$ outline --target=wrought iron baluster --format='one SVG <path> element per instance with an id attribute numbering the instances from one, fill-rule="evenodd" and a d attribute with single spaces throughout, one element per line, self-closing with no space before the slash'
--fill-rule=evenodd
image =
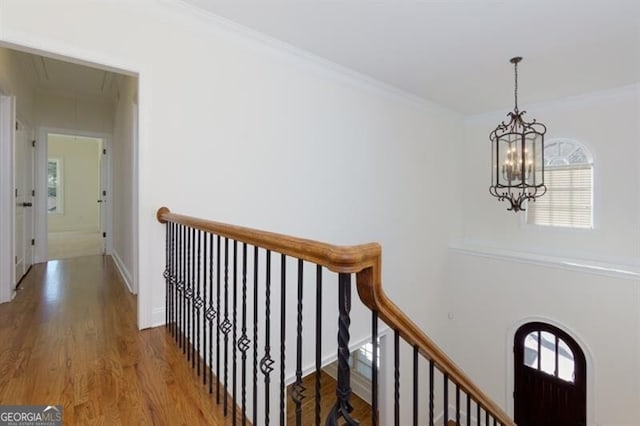
<path id="1" fill-rule="evenodd" d="M 456 384 L 456 424 L 457 426 L 460 425 L 460 388 L 458 384 Z"/>
<path id="2" fill-rule="evenodd" d="M 399 366 L 400 362 L 399 345 L 399 331 L 394 329 L 394 422 L 395 426 L 400 426 L 400 407 L 399 403 L 400 399 L 400 375 Z"/>
<path id="3" fill-rule="evenodd" d="M 258 294 L 259 272 L 259 250 L 257 246 L 254 247 L 253 276 L 253 345 L 253 392 L 252 396 L 253 400 L 253 416 L 252 421 L 253 425 L 257 425 L 258 397 L 257 383 L 258 377 Z"/>
<path id="4" fill-rule="evenodd" d="M 378 365 L 379 359 L 378 352 L 378 316 L 376 311 L 372 311 L 372 346 L 373 350 L 372 371 L 372 387 L 371 391 L 372 405 L 372 426 L 377 426 L 378 422 Z"/>
<path id="5" fill-rule="evenodd" d="M 224 241 L 224 320 L 221 326 L 221 330 L 224 336 L 224 394 L 223 409 L 225 417 L 226 417 L 228 409 L 228 335 L 231 328 L 231 324 L 229 320 L 229 267 L 229 240 L 225 236 Z"/>
<path id="6" fill-rule="evenodd" d="M 214 238 L 213 234 L 209 234 L 209 288 L 209 293 L 208 308 L 206 313 L 206 317 L 208 321 L 209 343 L 208 351 L 209 363 L 209 393 L 213 394 L 213 320 L 217 317 L 217 312 L 214 308 L 213 301 L 214 300 L 213 293 L 213 285 L 214 277 L 213 271 L 214 261 Z M 218 381 L 218 377 L 216 377 L 216 381 Z"/>
<path id="7" fill-rule="evenodd" d="M 217 313 L 216 318 L 216 392 L 216 403 L 220 405 L 220 333 L 221 325 L 220 320 L 221 298 L 221 238 L 218 234 L 216 237 L 216 293 L 217 296 L 216 301 L 216 309 Z"/>
<path id="8" fill-rule="evenodd" d="M 176 312 L 177 284 L 178 286 L 178 254 L 177 243 L 178 245 L 177 236 L 177 225 L 171 222 L 172 230 L 172 275 L 171 279 L 173 284 L 172 289 L 171 312 L 171 334 L 175 339 L 176 333 L 176 323 L 177 319 Z"/>
<path id="9" fill-rule="evenodd" d="M 449 420 L 449 414 L 448 391 L 448 386 L 449 378 L 447 373 L 444 373 L 443 377 L 443 415 L 444 423 L 447 424 Z"/>
<path id="10" fill-rule="evenodd" d="M 241 336 L 238 342 L 238 348 L 241 352 L 241 360 L 242 366 L 241 379 L 242 421 L 243 426 L 247 424 L 247 419 L 246 412 L 247 408 L 246 403 L 246 363 L 247 355 L 246 353 L 249 348 L 250 342 L 247 336 L 247 256 L 247 244 L 243 242 L 242 249 L 242 321 Z"/>
<path id="11" fill-rule="evenodd" d="M 467 391 L 466 394 L 466 422 L 467 426 L 471 426 L 471 398 L 469 393 Z"/>
<path id="12" fill-rule="evenodd" d="M 233 290 L 232 313 L 232 341 L 233 343 L 231 347 L 232 351 L 233 368 L 232 369 L 232 397 L 233 425 L 236 426 L 236 413 L 237 379 L 237 353 L 236 349 L 237 341 L 237 278 L 238 274 L 237 265 L 237 240 L 233 240 Z"/>
<path id="13" fill-rule="evenodd" d="M 207 317 L 208 299 L 207 287 L 209 282 L 208 279 L 208 265 L 210 265 L 208 254 L 208 250 L 207 233 L 204 233 L 203 240 L 203 308 L 202 323 L 203 345 L 201 356 L 202 356 L 203 368 L 203 385 L 206 385 L 207 381 L 207 362 L 208 352 L 207 327 L 208 321 Z"/>
<path id="14" fill-rule="evenodd" d="M 434 426 L 434 361 L 430 359 L 429 364 L 429 426 Z"/>
<path id="15" fill-rule="evenodd" d="M 189 272 L 190 270 L 189 266 L 190 262 L 190 235 L 189 228 L 185 227 L 185 240 L 186 256 L 184 268 L 185 280 L 184 290 L 183 309 L 183 328 L 182 332 L 183 338 L 183 354 L 188 356 L 189 352 L 187 350 L 188 334 L 189 314 L 188 299 L 189 299 L 188 295 L 190 276 Z"/>
<path id="16" fill-rule="evenodd" d="M 485 426 L 489 426 L 490 420 L 490 415 L 489 411 L 485 409 Z"/>
<path id="17" fill-rule="evenodd" d="M 302 426 L 302 401 L 305 397 L 304 392 L 306 390 L 302 383 L 302 336 L 303 326 L 302 322 L 303 318 L 303 267 L 304 263 L 302 259 L 298 259 L 297 302 L 297 325 L 296 348 L 296 379 L 292 387 L 292 399 L 295 404 L 296 426 Z"/>
<path id="18" fill-rule="evenodd" d="M 481 406 L 479 402 L 476 403 L 477 413 L 476 418 L 477 422 L 477 426 L 480 426 L 481 424 Z"/>
<path id="19" fill-rule="evenodd" d="M 181 262 L 180 269 L 180 284 L 179 282 L 180 299 L 178 303 L 179 313 L 178 329 L 179 333 L 177 337 L 180 348 L 184 348 L 185 343 L 184 339 L 185 333 L 184 334 L 185 326 L 185 313 L 186 299 L 185 295 L 186 279 L 186 255 L 187 251 L 186 240 L 186 230 L 184 225 L 180 225 Z"/>
<path id="20" fill-rule="evenodd" d="M 418 390 L 418 378 L 419 370 L 418 357 L 419 353 L 417 345 L 414 345 L 413 356 L 413 425 L 416 426 L 418 425 Z"/>
<path id="21" fill-rule="evenodd" d="M 200 356 L 201 352 L 200 341 L 200 336 L 201 310 L 203 303 L 200 292 L 201 282 L 201 246 L 202 230 L 197 230 L 197 261 L 196 268 L 197 272 L 196 277 L 196 292 L 194 300 L 196 329 L 195 338 L 196 343 L 194 357 L 197 356 L 197 376 L 200 376 Z"/>
<path id="22" fill-rule="evenodd" d="M 315 362 L 315 422 L 316 426 L 320 426 L 321 422 L 321 371 L 322 331 L 322 266 L 318 265 L 316 267 L 316 318 L 315 341 L 316 345 Z"/>
<path id="23" fill-rule="evenodd" d="M 339 278 L 338 301 L 339 306 L 338 337 L 338 382 L 336 392 L 336 402 L 332 409 L 326 422 L 327 426 L 337 426 L 339 418 L 342 417 L 347 425 L 358 425 L 359 423 L 349 415 L 353 409 L 350 400 L 351 395 L 349 358 L 350 356 L 349 347 L 350 333 L 349 335 L 351 300 L 351 275 L 347 273 L 340 273 Z"/>
<path id="24" fill-rule="evenodd" d="M 281 287 L 280 291 L 281 295 L 281 304 L 280 309 L 281 313 L 280 320 L 280 425 L 284 426 L 285 422 L 285 348 L 286 326 L 286 257 L 283 253 L 281 256 Z"/>
<path id="25" fill-rule="evenodd" d="M 260 360 L 260 369 L 264 376 L 265 392 L 265 425 L 268 426 L 270 421 L 270 374 L 273 370 L 273 361 L 270 355 L 270 325 L 271 285 L 271 250 L 266 250 L 266 268 L 265 291 L 265 301 L 266 305 L 265 316 L 265 345 L 264 349 L 265 353 L 264 357 Z"/>
<path id="26" fill-rule="evenodd" d="M 191 276 L 190 299 L 191 308 L 190 309 L 191 322 L 190 329 L 191 364 L 192 368 L 195 368 L 195 349 L 196 339 L 195 335 L 196 321 L 196 312 L 195 307 L 196 303 L 195 296 L 195 288 L 197 284 L 196 279 L 196 255 L 197 257 L 196 248 L 196 232 L 195 228 L 191 228 L 191 235 L 192 256 L 191 265 Z"/>
<path id="27" fill-rule="evenodd" d="M 165 327 L 170 333 L 171 327 L 171 303 L 172 281 L 171 279 L 172 275 L 172 255 L 171 238 L 172 222 L 166 222 L 166 243 L 167 245 L 165 275 L 166 273 L 166 281 L 167 287 L 165 295 Z"/>

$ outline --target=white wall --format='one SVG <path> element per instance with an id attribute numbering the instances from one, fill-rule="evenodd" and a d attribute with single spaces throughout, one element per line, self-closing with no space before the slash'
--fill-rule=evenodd
<path id="1" fill-rule="evenodd" d="M 135 133 L 137 129 L 134 121 L 137 105 L 137 78 L 124 76 L 120 80 L 113 125 L 112 172 L 113 244 L 113 255 L 128 285 L 132 290 L 136 292 L 134 250 L 135 241 L 134 234 L 136 217 L 134 217 L 135 189 L 134 163 L 136 147 L 134 143 Z"/>
<path id="2" fill-rule="evenodd" d="M 19 60 L 16 54 L 10 49 L 0 47 L 0 91 L 4 91 L 6 95 L 16 96 L 16 106 L 18 118 L 23 121 L 31 127 L 34 127 L 34 93 L 20 66 Z"/>
<path id="3" fill-rule="evenodd" d="M 510 354 L 516 325 L 532 318 L 546 319 L 559 325 L 583 343 L 591 356 L 589 374 L 589 424 L 616 425 L 637 425 L 640 414 L 637 404 L 640 394 L 640 185 L 640 106 L 640 94 L 638 85 L 542 105 L 525 106 L 530 118 L 536 118 L 548 126 L 547 138 L 564 137 L 577 140 L 588 146 L 594 154 L 595 206 L 595 230 L 573 230 L 528 226 L 522 223 L 522 216 L 506 211 L 506 203 L 500 203 L 488 194 L 490 162 L 488 134 L 503 117 L 495 114 L 466 119 L 462 168 L 466 185 L 463 202 L 465 207 L 463 239 L 454 241 L 448 260 L 448 304 L 451 317 L 445 329 L 448 338 L 445 344 L 451 354 L 491 396 L 506 407 L 512 403 L 512 358 Z M 607 268 L 618 271 L 606 272 L 593 268 Z M 567 262 L 589 266 L 570 266 Z"/>
<path id="4" fill-rule="evenodd" d="M 111 134 L 113 130 L 114 107 L 111 101 L 107 99 L 80 96 L 72 94 L 56 94 L 37 91 L 34 100 L 37 124 L 42 127 L 58 129 L 75 130 L 85 132 Z"/>
<path id="5" fill-rule="evenodd" d="M 91 138 L 50 134 L 48 138 L 48 157 L 61 160 L 61 176 L 63 204 L 62 213 L 52 213 L 47 216 L 49 232 L 69 232 L 73 231 L 100 232 L 100 210 L 97 201 L 100 196 L 100 159 L 102 147 L 102 140 L 95 138 Z"/>

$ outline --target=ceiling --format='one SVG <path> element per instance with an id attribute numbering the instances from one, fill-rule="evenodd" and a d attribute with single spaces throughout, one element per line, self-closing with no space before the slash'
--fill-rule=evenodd
<path id="1" fill-rule="evenodd" d="M 113 99 L 117 90 L 117 74 L 108 71 L 69 62 L 62 61 L 25 52 L 15 51 L 26 76 L 36 90 L 59 94 Z"/>
<path id="2" fill-rule="evenodd" d="M 519 65 L 520 104 L 545 101 L 633 84 L 640 81 L 640 0 L 343 0 L 183 0 L 198 7 L 410 93 L 446 106 L 467 115 L 513 108 L 513 71 L 509 58 L 523 55 L 524 61 Z"/>

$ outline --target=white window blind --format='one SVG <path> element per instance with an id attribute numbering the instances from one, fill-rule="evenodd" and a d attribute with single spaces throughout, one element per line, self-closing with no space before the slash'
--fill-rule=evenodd
<path id="1" fill-rule="evenodd" d="M 545 167 L 544 181 L 548 192 L 543 196 L 528 204 L 527 223 L 532 224 L 550 226 L 581 228 L 593 228 L 593 164 L 576 164 L 572 165 Z"/>

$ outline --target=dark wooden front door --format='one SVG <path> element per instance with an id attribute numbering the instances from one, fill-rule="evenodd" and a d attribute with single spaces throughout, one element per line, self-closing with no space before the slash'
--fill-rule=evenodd
<path id="1" fill-rule="evenodd" d="M 515 380 L 514 389 L 515 422 L 520 426 L 586 426 L 586 362 L 584 354 L 575 340 L 565 332 L 549 324 L 538 322 L 524 324 L 516 333 L 514 341 Z"/>

